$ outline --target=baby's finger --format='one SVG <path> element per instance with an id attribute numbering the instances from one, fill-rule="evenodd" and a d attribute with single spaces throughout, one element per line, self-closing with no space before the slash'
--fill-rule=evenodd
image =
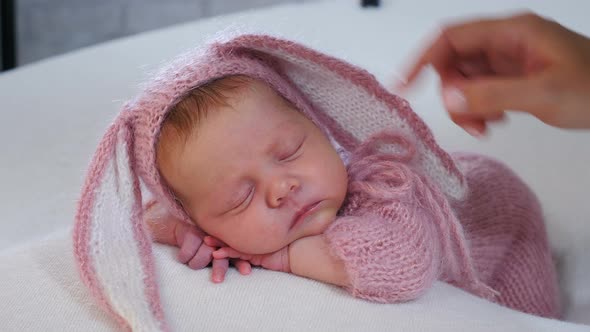
<path id="1" fill-rule="evenodd" d="M 212 253 L 215 249 L 206 245 L 201 245 L 197 252 L 191 260 L 189 261 L 188 266 L 193 269 L 200 269 L 205 267 L 211 262 L 212 258 Z"/>
<path id="2" fill-rule="evenodd" d="M 250 255 L 244 254 L 230 247 L 224 247 L 217 250 L 212 253 L 213 257 L 217 259 L 226 258 L 238 258 L 244 260 L 249 260 L 253 257 Z"/>
<path id="3" fill-rule="evenodd" d="M 214 283 L 219 283 L 223 282 L 226 274 L 229 267 L 229 263 L 228 259 L 214 259 L 212 263 L 212 274 L 211 278 Z"/>
<path id="4" fill-rule="evenodd" d="M 249 275 L 251 272 L 251 266 L 250 262 L 243 260 L 237 259 L 239 260 L 234 260 L 233 263 L 236 268 L 239 272 L 240 274 L 245 275 Z"/>
<path id="5" fill-rule="evenodd" d="M 227 246 L 225 243 L 218 239 L 212 236 L 207 235 L 206 237 L 205 235 L 204 241 L 208 246 L 215 247 L 225 247 Z"/>
<path id="6" fill-rule="evenodd" d="M 194 233 L 188 231 L 184 236 L 182 241 L 182 245 L 177 255 L 178 260 L 182 263 L 185 264 L 194 257 L 202 243 L 201 239 Z"/>

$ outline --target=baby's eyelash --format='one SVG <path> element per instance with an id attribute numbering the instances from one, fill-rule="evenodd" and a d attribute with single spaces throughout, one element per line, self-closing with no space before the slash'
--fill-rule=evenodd
<path id="1" fill-rule="evenodd" d="M 279 159 L 281 161 L 287 161 L 291 158 L 300 150 L 304 143 L 305 142 L 305 138 L 304 138 L 294 151 L 289 153 L 289 154 Z"/>
<path id="2" fill-rule="evenodd" d="M 244 204 L 249 198 L 253 193 L 254 189 L 253 186 L 247 193 L 244 198 L 239 200 L 234 207 L 231 208 L 230 211 L 234 210 L 238 208 Z"/>

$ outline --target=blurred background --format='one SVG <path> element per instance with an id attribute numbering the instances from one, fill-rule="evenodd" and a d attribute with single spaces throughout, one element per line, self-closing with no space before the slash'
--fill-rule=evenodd
<path id="1" fill-rule="evenodd" d="M 184 22 L 240 11 L 288 3 L 316 2 L 321 0 L 150 0 L 0 0 L 0 29 L 2 36 L 2 50 L 1 55 L 2 69 L 9 69 L 16 66 L 20 66 L 82 47 L 125 36 Z"/>

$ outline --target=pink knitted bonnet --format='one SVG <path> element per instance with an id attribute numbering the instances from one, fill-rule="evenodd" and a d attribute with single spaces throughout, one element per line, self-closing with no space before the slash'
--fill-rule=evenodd
<path id="1" fill-rule="evenodd" d="M 437 145 L 430 131 L 404 100 L 386 91 L 371 74 L 361 69 L 293 42 L 264 35 L 241 35 L 223 42 L 216 41 L 179 57 L 156 74 L 137 97 L 127 103 L 101 140 L 89 169 L 78 206 L 74 231 L 74 247 L 76 260 L 83 280 L 98 300 L 117 320 L 126 329 L 168 330 L 159 294 L 150 237 L 142 222 L 142 182 L 157 199 L 166 204 L 172 213 L 188 222 L 189 218 L 172 197 L 159 174 L 156 163 L 156 145 L 160 129 L 167 112 L 194 88 L 215 79 L 230 75 L 241 74 L 264 81 L 311 119 L 321 130 L 346 151 L 352 151 L 362 142 L 375 133 L 385 129 L 393 129 L 416 144 L 416 167 L 433 181 L 448 198 L 461 199 L 466 193 L 465 179 L 450 156 Z"/>

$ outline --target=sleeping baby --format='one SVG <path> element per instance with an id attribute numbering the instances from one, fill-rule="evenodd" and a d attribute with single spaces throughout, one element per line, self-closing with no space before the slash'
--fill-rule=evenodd
<path id="1" fill-rule="evenodd" d="M 407 301 L 419 297 L 437 277 L 519 310 L 554 318 L 558 314 L 547 290 L 554 286 L 554 278 L 538 278 L 552 269 L 535 199 L 522 182 L 504 166 L 481 156 L 459 155 L 455 158 L 466 172 L 471 191 L 467 201 L 453 207 L 427 179 L 403 164 L 410 162 L 415 153 L 412 143 L 393 133 L 380 133 L 369 139 L 350 155 L 346 166 L 333 146 L 317 127 L 290 103 L 261 81 L 244 76 L 228 76 L 196 88 L 169 112 L 163 123 L 157 147 L 157 161 L 160 172 L 176 198 L 197 226 L 189 226 L 165 213 L 156 219 L 146 215 L 156 241 L 181 246 L 181 259 L 197 268 L 207 264 L 213 258 L 239 258 L 238 268 L 245 273 L 244 260 L 273 270 L 288 272 L 345 287 L 355 296 L 381 302 Z M 389 143 L 403 145 L 404 150 L 397 154 L 379 152 L 379 147 Z M 443 244 L 437 238 L 437 225 L 450 235 L 451 243 Z M 206 239 L 210 246 L 200 243 L 198 228 L 216 239 Z M 453 251 L 457 257 L 445 257 L 442 245 L 457 246 Z M 212 247 L 223 246 L 212 254 Z"/>
<path id="2" fill-rule="evenodd" d="M 115 163 L 128 163 L 131 183 L 142 181 L 155 197 L 142 214 L 139 184 L 132 185 L 135 201 L 127 215 L 133 223 L 132 241 L 139 242 L 140 264 L 148 271 L 152 252 L 142 253 L 147 229 L 152 240 L 179 247 L 178 259 L 196 270 L 213 263 L 213 281 L 222 282 L 230 259 L 241 273 L 249 274 L 251 265 L 298 275 L 343 287 L 353 296 L 377 302 L 392 303 L 414 300 L 424 294 L 436 280 L 447 282 L 476 295 L 517 310 L 547 317 L 559 317 L 557 281 L 538 201 L 525 184 L 505 166 L 486 157 L 465 153 L 449 155 L 438 146 L 428 128 L 401 98 L 388 93 L 366 72 L 297 44 L 266 36 L 244 35 L 224 43 L 215 43 L 204 53 L 185 55 L 162 71 L 124 111 L 102 142 L 101 156 L 112 151 Z M 99 218 L 82 196 L 75 239 L 84 244 L 84 227 Z M 94 285 L 93 271 L 81 270 L 87 284 Z M 128 141 L 127 150 L 108 147 Z M 79 262 L 85 262 L 81 244 Z M 130 150 L 127 160 L 119 155 Z"/>

